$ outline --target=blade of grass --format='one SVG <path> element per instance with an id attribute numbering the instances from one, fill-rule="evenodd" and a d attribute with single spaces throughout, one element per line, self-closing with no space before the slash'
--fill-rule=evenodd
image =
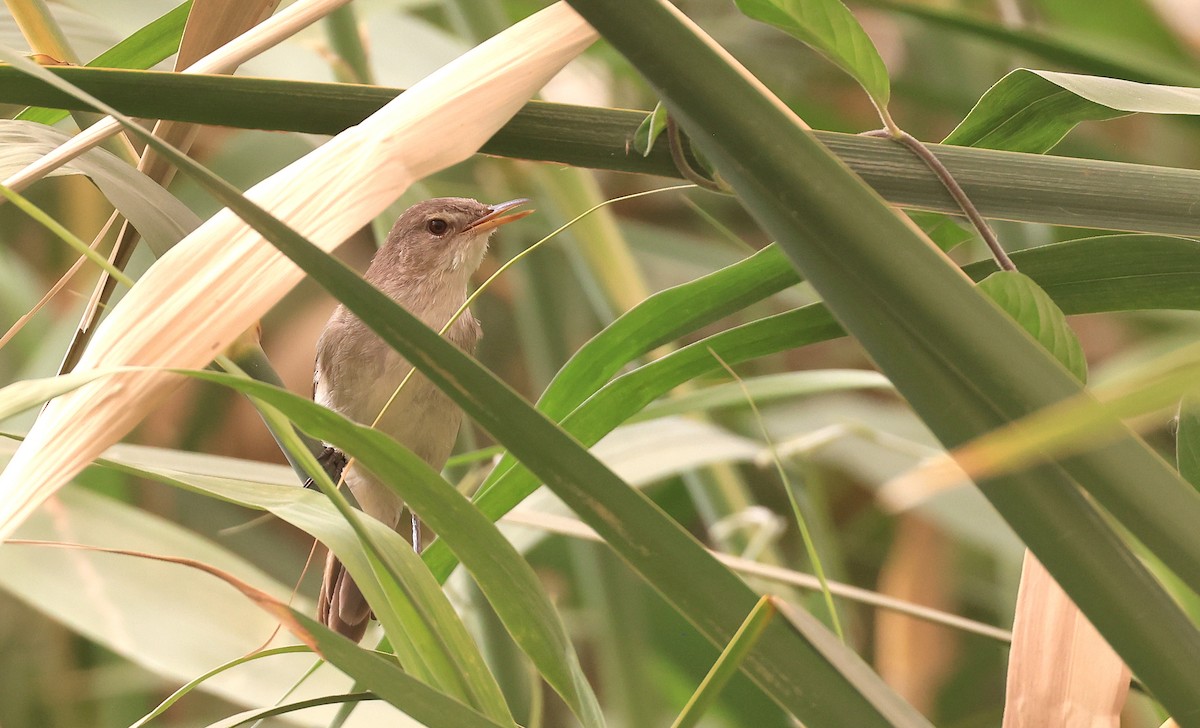
<path id="1" fill-rule="evenodd" d="M 691 728 L 697 724 L 715 701 L 723 688 L 738 670 L 743 660 L 761 637 L 767 624 L 776 615 L 772 597 L 764 595 L 748 615 L 731 640 L 725 647 L 712 667 L 673 723 L 671 728 Z"/>
<path id="2" fill-rule="evenodd" d="M 255 660 L 271 657 L 282 654 L 303 653 L 309 653 L 313 651 L 306 645 L 294 645 L 261 650 L 225 663 L 193 679 L 178 689 L 147 714 L 132 724 L 129 728 L 142 728 L 152 720 L 165 712 L 180 699 L 209 679 L 226 671 Z"/>
<path id="3" fill-rule="evenodd" d="M 806 519 L 797 501 L 792 485 L 757 405 L 745 383 L 732 367 L 713 350 L 709 348 L 709 352 L 738 385 L 746 402 L 749 406 L 762 435 L 781 483 L 786 493 L 809 560 L 819 583 L 834 633 L 845 644 L 846 639 L 821 560 L 818 553 Z"/>

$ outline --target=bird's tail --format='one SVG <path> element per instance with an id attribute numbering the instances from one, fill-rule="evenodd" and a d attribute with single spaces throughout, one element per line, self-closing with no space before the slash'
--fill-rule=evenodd
<path id="1" fill-rule="evenodd" d="M 318 619 L 324 625 L 356 642 L 362 639 L 371 617 L 371 610 L 360 590 L 340 561 L 331 551 L 327 557 L 318 604 Z"/>
<path id="2" fill-rule="evenodd" d="M 330 551 L 327 557 L 318 603 L 318 619 L 325 626 L 357 642 L 361 639 L 368 625 L 371 613 L 364 596 L 339 559 Z M 318 460 L 335 484 L 339 483 L 347 461 L 346 456 L 336 448 L 328 447 L 319 456 Z M 305 483 L 306 487 L 316 489 L 315 483 L 310 479 Z"/>

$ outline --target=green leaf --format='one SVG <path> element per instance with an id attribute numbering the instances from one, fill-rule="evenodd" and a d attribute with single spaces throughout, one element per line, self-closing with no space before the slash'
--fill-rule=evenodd
<path id="1" fill-rule="evenodd" d="M 776 613 L 772 597 L 764 596 L 747 617 L 732 640 L 725 647 L 711 669 L 674 722 L 671 728 L 691 728 L 697 724 L 728 682 L 737 672 L 743 660 L 761 636 L 766 626 Z"/>
<path id="2" fill-rule="evenodd" d="M 1191 200 L 1200 195 L 1200 171 L 1080 159 L 1054 158 L 934 144 L 928 145 L 951 170 L 985 217 L 1070 226 L 1187 235 L 1196 232 Z M 335 134 L 361 121 L 400 93 L 400 89 L 239 77 L 60 67 L 48 71 L 83 87 L 130 115 L 214 125 Z M 626 153 L 631 137 L 648 112 L 531 102 L 480 150 L 485 154 L 669 177 L 680 176 L 665 145 L 657 145 L 648 157 Z M 907 150 L 887 140 L 818 130 L 815 135 L 880 194 L 898 206 L 958 214 L 962 212 L 934 174 Z M 0 101 L 89 110 L 93 107 L 10 67 L 0 66 Z"/>
<path id="3" fill-rule="evenodd" d="M 448 696 L 433 689 L 408 674 L 392 661 L 363 648 L 329 629 L 302 613 L 289 607 L 290 616 L 306 634 L 306 642 L 328 661 L 353 678 L 360 685 L 430 728 L 457 728 L 461 727 L 503 728 L 504 724 L 496 722 Z"/>
<path id="4" fill-rule="evenodd" d="M 1049 62 L 1093 74 L 1123 78 L 1149 83 L 1192 85 L 1200 83 L 1200 76 L 1193 63 L 1182 61 L 1177 55 L 1160 53 L 1153 49 L 1143 47 L 1133 51 L 1117 47 L 1111 42 L 1071 38 L 1060 32 L 1045 32 L 1025 27 L 1010 28 L 998 22 L 976 18 L 969 14 L 952 10 L 944 10 L 909 0 L 859 0 L 870 6 L 918 19 L 934 27 L 984 39 L 1006 48 L 1033 54 Z M 1093 6 L 1090 11 L 1097 17 L 1104 15 Z"/>
<path id="5" fill-rule="evenodd" d="M 944 140 L 944 144 L 1036 153 L 1048 152 L 1072 129 L 1082 121 L 1112 119 L 1132 113 L 1176 114 L 1193 115 L 1200 114 L 1200 88 L 1144 84 L 1119 79 L 1018 68 L 1008 74 L 988 90 L 967 116 Z"/>
<path id="6" fill-rule="evenodd" d="M 981 281 L 978 286 L 1082 383 L 1087 382 L 1087 363 L 1081 344 L 1068 324 L 1062 311 L 1046 293 L 1030 277 L 1015 271 L 999 271 Z"/>
<path id="7" fill-rule="evenodd" d="M 1200 491 L 1200 397 L 1188 395 L 1181 400 L 1177 417 L 1176 446 L 1176 461 L 1180 475 Z"/>
<path id="8" fill-rule="evenodd" d="M 950 217 L 944 214 L 924 212 L 907 212 L 908 217 L 942 250 L 947 252 L 973 238 L 976 233 L 967 229 Z"/>
<path id="9" fill-rule="evenodd" d="M 1081 385 L 997 307 L 980 294 L 948 259 L 887 206 L 739 67 L 733 66 L 667 2 L 625 4 L 615 0 L 568 0 L 646 78 L 768 234 L 772 236 L 944 445 L 952 447 L 1081 391 Z M 1166 708 L 1176 715 L 1200 714 L 1200 634 L 1085 494 L 1091 495 L 1194 588 L 1200 588 L 1200 548 L 1193 525 L 1200 520 L 1200 497 L 1144 443 L 1125 428 L 1118 443 L 982 483 L 982 491 Z"/>
<path id="10" fill-rule="evenodd" d="M 40 406 L 51 399 L 76 389 L 111 373 L 116 370 L 91 370 L 87 371 L 74 372 L 57 377 L 17 381 L 0 389 L 0 422 L 26 411 Z"/>
<path id="11" fill-rule="evenodd" d="M 143 69 L 150 68 L 178 51 L 193 0 L 187 0 L 132 34 L 88 63 L 85 67 Z M 68 115 L 64 110 L 32 107 L 22 111 L 14 119 L 49 125 L 57 123 Z"/>
<path id="12" fill-rule="evenodd" d="M 649 156 L 656 140 L 667 127 L 667 111 L 662 104 L 658 103 L 652 111 L 646 117 L 638 127 L 634 134 L 633 141 L 633 148 L 644 157 Z"/>
<path id="13" fill-rule="evenodd" d="M 880 108 L 886 108 L 890 95 L 890 85 L 887 69 L 872 42 L 852 14 L 840 0 L 735 0 L 739 10 L 751 18 L 777 27 L 818 51 L 857 80 Z"/>
<path id="14" fill-rule="evenodd" d="M 264 719 L 325 705 L 353 705 L 360 702 L 380 699 L 373 693 L 366 691 L 336 695 L 329 695 L 276 706 L 271 708 L 247 711 L 208 725 L 207 728 L 237 728 L 248 725 L 258 724 Z"/>

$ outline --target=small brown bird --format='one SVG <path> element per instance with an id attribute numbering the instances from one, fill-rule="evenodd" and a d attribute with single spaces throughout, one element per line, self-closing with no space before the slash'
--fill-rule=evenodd
<path id="1" fill-rule="evenodd" d="M 467 198 L 436 198 L 416 204 L 402 214 L 368 268 L 365 278 L 434 330 L 440 330 L 466 299 L 469 280 L 485 256 L 489 237 L 496 228 L 529 215 L 533 210 L 508 212 L 529 200 L 519 199 L 490 206 Z M 314 400 L 359 423 L 372 425 L 412 366 L 342 305 L 337 306 L 318 341 L 314 380 Z M 453 447 L 463 414 L 454 402 L 418 372 L 406 385 L 376 427 L 404 445 L 438 471 L 443 467 Z M 320 622 L 355 641 L 361 639 L 371 616 L 369 605 L 339 560 L 331 552 L 327 559 L 318 606 Z M 394 492 L 356 464 L 345 473 L 345 481 L 363 510 L 394 529 L 398 528 L 404 503 Z M 472 354 L 482 330 L 468 310 L 449 328 L 447 338 L 465 351 Z M 346 457 L 330 445 L 320 459 L 336 482 L 346 464 Z M 418 530 L 414 522 L 414 547 L 419 548 Z"/>

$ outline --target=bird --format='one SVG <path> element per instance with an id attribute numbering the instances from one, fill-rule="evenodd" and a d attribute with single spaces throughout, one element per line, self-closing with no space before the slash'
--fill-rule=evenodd
<path id="1" fill-rule="evenodd" d="M 463 415 L 456 404 L 419 372 L 413 375 L 390 406 L 386 404 L 413 366 L 341 304 L 330 317 L 317 342 L 313 384 L 313 400 L 359 424 L 374 425 L 409 449 L 435 470 L 440 472 L 453 448 Z M 431 328 L 440 331 L 466 300 L 469 281 L 486 254 L 489 238 L 497 228 L 530 215 L 534 210 L 513 210 L 530 201 L 524 198 L 488 205 L 469 198 L 446 197 L 422 201 L 408 208 L 396 221 L 363 277 Z M 360 641 L 373 614 L 362 593 L 333 552 L 328 553 L 318 601 L 318 621 L 355 642 Z M 362 467 L 347 464 L 346 455 L 327 442 L 319 460 L 336 484 L 342 476 L 362 511 L 398 530 L 404 503 L 398 495 Z M 473 354 L 482 332 L 479 322 L 466 310 L 444 335 L 467 354 Z M 419 551 L 419 527 L 414 516 L 413 545 Z"/>

